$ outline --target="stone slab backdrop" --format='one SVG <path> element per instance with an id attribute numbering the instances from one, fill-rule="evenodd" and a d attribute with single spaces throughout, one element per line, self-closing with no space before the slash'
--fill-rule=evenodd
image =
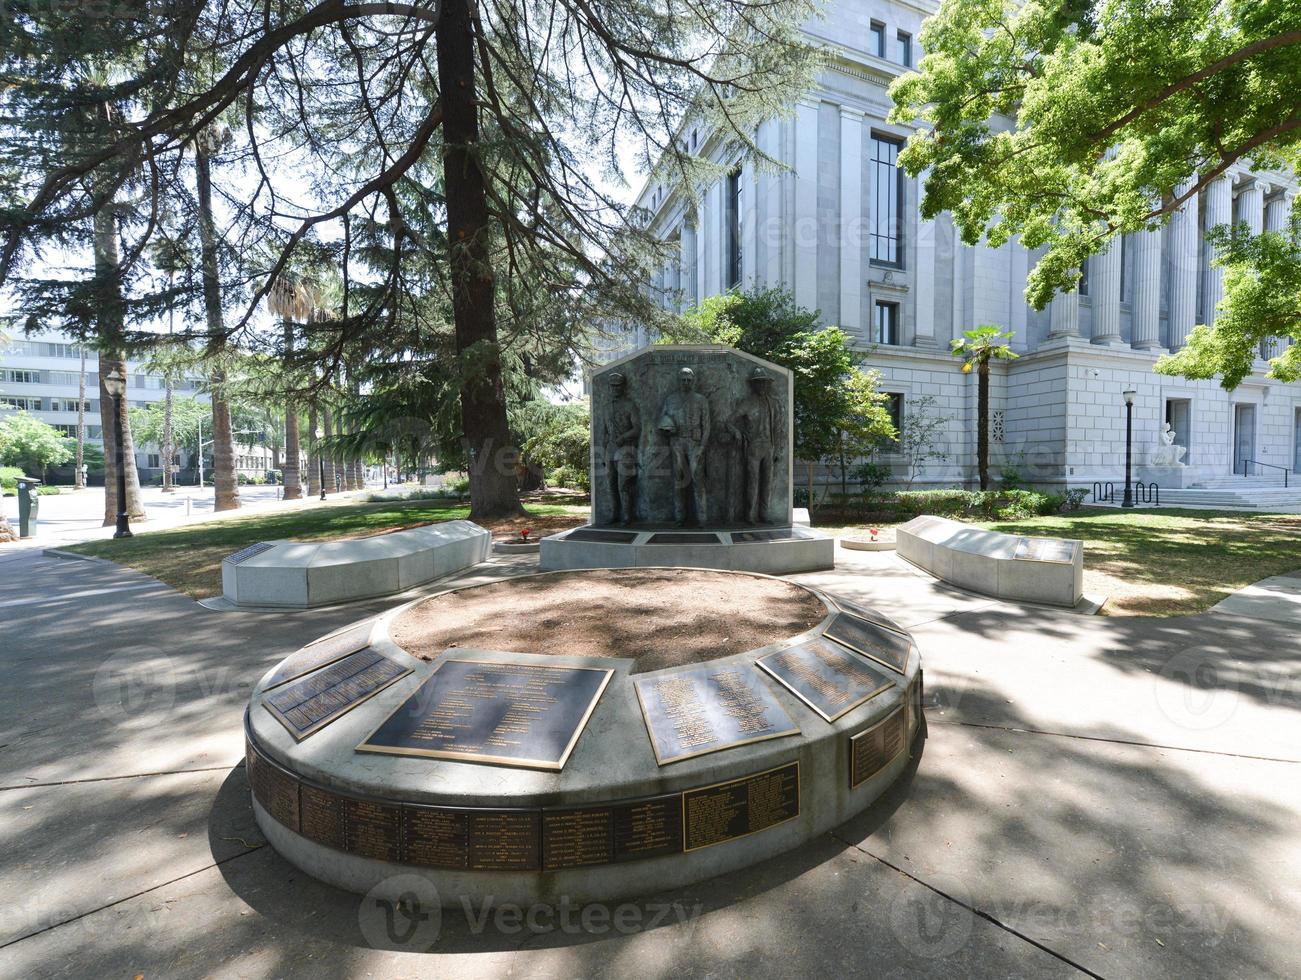
<path id="1" fill-rule="evenodd" d="M 738 528 L 749 526 L 790 527 L 792 519 L 793 377 L 788 370 L 752 355 L 721 345 L 654 345 L 601 367 L 591 375 L 591 454 L 592 524 L 611 526 L 627 522 L 637 527 Z"/>

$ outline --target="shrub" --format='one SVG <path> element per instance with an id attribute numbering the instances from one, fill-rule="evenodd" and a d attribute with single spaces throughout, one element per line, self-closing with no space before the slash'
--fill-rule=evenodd
<path id="1" fill-rule="evenodd" d="M 61 493 L 60 487 L 52 485 L 39 485 L 36 491 L 38 495 L 57 495 Z"/>
<path id="2" fill-rule="evenodd" d="M 888 492 L 883 494 L 831 495 L 831 509 L 852 520 L 873 519 L 906 521 L 923 513 L 958 519 L 973 518 L 992 520 L 1014 520 L 1054 514 L 1078 506 L 1080 497 L 1073 494 L 1048 494 L 1022 489 L 1003 489 L 986 491 L 953 489 Z"/>
<path id="3" fill-rule="evenodd" d="M 590 488 L 589 476 L 586 471 L 572 466 L 564 465 L 552 469 L 548 475 L 548 483 L 554 486 L 585 490 Z"/>
<path id="4" fill-rule="evenodd" d="M 25 475 L 24 471 L 21 467 L 5 466 L 0 466 L 0 488 L 7 493 L 12 493 L 16 491 L 16 486 L 17 480 Z"/>

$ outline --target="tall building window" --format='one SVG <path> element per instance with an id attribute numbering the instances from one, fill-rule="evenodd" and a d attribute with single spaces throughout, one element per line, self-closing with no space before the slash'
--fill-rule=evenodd
<path id="1" fill-rule="evenodd" d="M 885 408 L 897 433 L 894 439 L 885 440 L 884 445 L 891 448 L 898 448 L 902 441 L 902 437 L 904 402 L 904 395 L 900 393 L 883 393 L 886 397 Z"/>
<path id="2" fill-rule="evenodd" d="M 1089 260 L 1087 259 L 1081 264 L 1081 273 L 1078 284 L 1077 291 L 1080 296 L 1089 296 Z"/>
<path id="3" fill-rule="evenodd" d="M 1120 254 L 1120 298 L 1121 302 L 1128 302 L 1129 278 L 1127 274 L 1128 266 L 1128 236 L 1121 235 L 1119 244 Z"/>
<path id="4" fill-rule="evenodd" d="M 869 35 L 869 53 L 878 57 L 885 58 L 885 41 L 886 33 L 884 24 L 877 21 L 871 21 Z"/>
<path id="5" fill-rule="evenodd" d="M 742 203 L 741 174 L 739 169 L 731 172 L 727 178 L 726 219 L 727 234 L 726 247 L 727 274 L 725 285 L 729 290 L 740 285 L 742 273 Z"/>
<path id="6" fill-rule="evenodd" d="M 871 161 L 873 188 L 870 259 L 874 264 L 902 267 L 902 255 L 903 171 L 896 165 L 901 142 L 873 134 L 871 141 Z"/>
<path id="7" fill-rule="evenodd" d="M 880 344 L 895 345 L 899 343 L 898 334 L 899 304 L 894 302 L 877 301 L 875 305 L 874 328 L 874 342 Z"/>
<path id="8" fill-rule="evenodd" d="M 905 67 L 911 67 L 912 63 L 912 38 L 910 34 L 899 30 L 897 33 L 897 47 L 896 47 L 898 63 Z"/>
<path id="9" fill-rule="evenodd" d="M 8 370 L 3 373 L 4 380 L 10 383 L 19 384 L 31 384 L 40 383 L 40 372 L 32 370 Z"/>

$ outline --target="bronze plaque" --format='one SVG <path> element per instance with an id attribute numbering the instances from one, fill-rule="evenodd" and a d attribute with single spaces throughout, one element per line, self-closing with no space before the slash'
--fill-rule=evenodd
<path id="1" fill-rule="evenodd" d="M 1074 561 L 1076 542 L 1072 540 L 1022 537 L 1018 541 L 1013 557 L 1019 560 L 1026 560 L 1070 564 Z"/>
<path id="2" fill-rule="evenodd" d="M 827 722 L 833 722 L 854 708 L 893 686 L 891 678 L 863 658 L 852 653 L 834 643 L 819 637 L 810 641 L 775 652 L 757 660 L 756 664 L 786 687 Z"/>
<path id="3" fill-rule="evenodd" d="M 362 649 L 368 645 L 372 622 L 368 620 L 360 625 L 349 627 L 307 645 L 280 662 L 264 686 L 264 690 L 268 690 L 328 665 Z"/>
<path id="4" fill-rule="evenodd" d="M 899 673 L 905 673 L 911 646 L 911 639 L 906 635 L 846 613 L 838 613 L 822 635 Z"/>
<path id="5" fill-rule="evenodd" d="M 775 529 L 735 532 L 731 533 L 731 538 L 734 543 L 746 543 L 779 540 L 806 539 L 814 536 L 810 533 L 797 528 L 780 528 Z"/>
<path id="6" fill-rule="evenodd" d="M 743 662 L 731 665 L 703 665 L 634 679 L 634 685 L 658 765 L 663 765 L 731 747 L 798 733 L 799 730 L 758 675 Z"/>
<path id="7" fill-rule="evenodd" d="M 647 799 L 581 808 L 544 810 L 542 817 L 543 868 L 549 870 L 622 862 L 682 852 L 681 793 Z"/>
<path id="8" fill-rule="evenodd" d="M 653 534 L 647 542 L 649 544 L 720 544 L 720 539 L 717 534 L 700 532 L 662 532 Z"/>
<path id="9" fill-rule="evenodd" d="M 290 733 L 297 741 L 303 740 L 411 672 L 411 668 L 405 667 L 373 650 L 367 648 L 351 654 L 329 666 L 286 685 L 264 696 L 263 705 Z"/>
<path id="10" fill-rule="evenodd" d="M 468 869 L 469 837 L 469 811 L 461 808 L 414 805 L 403 805 L 403 841 L 404 859 L 407 863 L 443 869 Z"/>
<path id="11" fill-rule="evenodd" d="M 300 827 L 299 818 L 299 786 L 297 778 L 291 773 L 269 760 L 258 751 L 251 740 L 246 740 L 246 770 L 253 797 L 276 820 L 291 830 L 298 831 Z"/>
<path id="12" fill-rule="evenodd" d="M 239 564 L 255 556 L 273 548 L 275 544 L 271 542 L 260 542 L 248 546 L 225 557 L 223 562 L 235 565 Z"/>
<path id="13" fill-rule="evenodd" d="M 343 796 L 343 808 L 344 850 L 364 857 L 393 862 L 400 862 L 402 854 L 402 809 L 400 805 Z"/>
<path id="14" fill-rule="evenodd" d="M 587 527 L 581 527 L 570 532 L 566 535 L 565 540 L 625 544 L 632 543 L 638 537 L 638 532 L 628 531 L 603 530 Z"/>
<path id="15" fill-rule="evenodd" d="M 427 680 L 357 747 L 360 751 L 423 756 L 553 770 L 562 769 L 613 673 L 612 669 L 468 660 L 442 659 Z"/>
<path id="16" fill-rule="evenodd" d="M 469 828 L 468 867 L 473 870 L 536 870 L 540 865 L 540 810 L 471 810 Z"/>
<path id="17" fill-rule="evenodd" d="M 906 632 L 899 624 L 875 608 L 847 600 L 835 595 L 830 596 L 837 610 L 848 613 L 860 619 L 865 620 L 883 628 L 902 633 Z"/>
<path id="18" fill-rule="evenodd" d="M 339 850 L 345 849 L 346 842 L 344 812 L 344 797 L 325 789 L 304 783 L 300 787 L 300 831 L 302 835 L 312 840 Z"/>
<path id="19" fill-rule="evenodd" d="M 906 747 L 906 718 L 904 709 L 900 707 L 876 725 L 850 737 L 850 788 L 856 787 L 888 765 Z"/>
<path id="20" fill-rule="evenodd" d="M 798 816 L 800 811 L 799 762 L 792 762 L 781 767 L 727 782 L 687 791 L 682 794 L 682 819 L 684 830 L 684 850 L 688 852 L 745 836 L 783 823 Z"/>

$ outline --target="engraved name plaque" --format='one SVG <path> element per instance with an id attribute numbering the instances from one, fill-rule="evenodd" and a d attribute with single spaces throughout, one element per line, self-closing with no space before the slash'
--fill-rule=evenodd
<path id="1" fill-rule="evenodd" d="M 548 870 L 619 862 L 682 853 L 681 793 L 664 796 L 585 808 L 544 810 L 542 826 L 543 867 Z"/>
<path id="2" fill-rule="evenodd" d="M 348 852 L 379 860 L 395 862 L 401 860 L 402 809 L 399 805 L 348 797 L 344 797 L 342 811 L 345 847 Z"/>
<path id="3" fill-rule="evenodd" d="M 912 642 L 907 635 L 846 613 L 839 613 L 835 617 L 822 635 L 899 673 L 905 673 Z"/>
<path id="4" fill-rule="evenodd" d="M 798 816 L 800 811 L 799 762 L 793 762 L 784 766 L 735 780 L 684 792 L 682 807 L 684 834 L 684 851 L 692 851 L 748 835 L 783 823 Z"/>
<path id="5" fill-rule="evenodd" d="M 839 611 L 850 614 L 860 619 L 865 620 L 883 628 L 901 633 L 905 632 L 896 622 L 875 608 L 847 600 L 837 596 L 830 596 L 835 606 Z"/>
<path id="6" fill-rule="evenodd" d="M 405 667 L 368 648 L 348 655 L 330 666 L 281 687 L 264 697 L 263 705 L 299 742 L 411 672 L 411 668 Z"/>
<path id="7" fill-rule="evenodd" d="M 260 542 L 248 546 L 224 558 L 222 562 L 237 565 L 251 558 L 275 547 L 274 543 L 270 542 Z"/>
<path id="8" fill-rule="evenodd" d="M 850 738 L 850 787 L 855 788 L 884 768 L 906 747 L 906 713 L 902 707 L 893 712 L 882 721 Z"/>
<path id="9" fill-rule="evenodd" d="M 833 722 L 854 708 L 893 686 L 893 681 L 882 671 L 837 644 L 817 638 L 806 643 L 780 650 L 757 660 L 757 665 L 786 687 L 827 722 Z"/>
<path id="10" fill-rule="evenodd" d="M 778 529 L 734 532 L 730 536 L 734 543 L 744 543 L 779 540 L 805 539 L 811 537 L 811 534 L 797 528 L 782 528 Z"/>
<path id="11" fill-rule="evenodd" d="M 467 660 L 442 660 L 427 680 L 358 747 L 359 751 L 422 756 L 553 770 L 562 769 L 614 671 L 610 669 Z"/>
<path id="12" fill-rule="evenodd" d="M 759 676 L 745 664 L 705 665 L 635 679 L 634 684 L 658 765 L 663 765 L 731 747 L 798 733 L 798 729 Z"/>
<path id="13" fill-rule="evenodd" d="M 295 831 L 299 831 L 299 785 L 295 776 L 267 759 L 255 749 L 251 740 L 246 740 L 246 773 L 253 796 L 266 812 L 280 823 Z"/>
<path id="14" fill-rule="evenodd" d="M 268 690 L 330 664 L 368 646 L 373 621 L 369 621 L 347 628 L 305 646 L 282 661 L 267 680 L 263 690 Z"/>
<path id="15" fill-rule="evenodd" d="M 1025 560 L 1071 564 L 1074 559 L 1076 542 L 1072 540 L 1020 537 L 1013 556 L 1017 560 Z"/>
<path id="16" fill-rule="evenodd" d="M 660 532 L 652 535 L 647 543 L 652 544 L 720 544 L 720 539 L 717 534 L 694 532 Z"/>
<path id="17" fill-rule="evenodd" d="M 638 536 L 638 532 L 626 531 L 602 530 L 584 527 L 573 530 L 566 536 L 565 540 L 605 543 L 625 544 L 633 542 Z"/>

